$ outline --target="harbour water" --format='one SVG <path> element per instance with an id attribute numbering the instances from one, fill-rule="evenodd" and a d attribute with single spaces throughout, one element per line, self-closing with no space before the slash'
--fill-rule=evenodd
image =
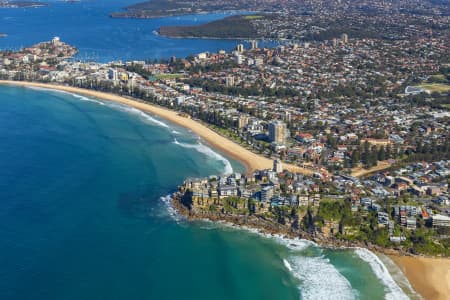
<path id="1" fill-rule="evenodd" d="M 8 36 L 0 39 L 0 49 L 17 49 L 43 41 L 47 41 L 55 36 L 59 36 L 61 40 L 77 47 L 80 51 L 76 58 L 83 60 L 91 60 L 105 62 L 116 60 L 132 60 L 168 58 L 172 56 L 184 57 L 206 51 L 216 52 L 221 49 L 229 50 L 235 47 L 239 42 L 235 40 L 187 39 L 172 39 L 156 35 L 155 30 L 164 25 L 190 25 L 204 23 L 222 18 L 228 14 L 222 13 L 208 14 L 152 19 L 115 19 L 109 17 L 109 13 L 122 10 L 126 6 L 139 2 L 134 0 L 85 0 L 78 2 L 70 3 L 53 0 L 47 1 L 50 5 L 45 7 L 22 9 L 0 9 L 1 28 L 0 33 L 4 33 Z M 274 44 L 267 41 L 268 46 Z"/>

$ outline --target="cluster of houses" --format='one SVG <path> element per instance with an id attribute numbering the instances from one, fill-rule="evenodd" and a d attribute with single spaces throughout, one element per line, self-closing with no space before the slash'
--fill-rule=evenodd
<path id="1" fill-rule="evenodd" d="M 350 176 L 332 176 L 319 180 L 314 176 L 307 176 L 281 171 L 281 165 L 280 161 L 274 161 L 274 169 L 257 171 L 250 176 L 235 174 L 227 176 L 211 176 L 207 178 L 197 179 L 189 178 L 182 184 L 181 191 L 191 191 L 193 209 L 201 210 L 222 209 L 232 202 L 237 210 L 232 212 L 244 213 L 264 214 L 276 207 L 284 207 L 298 209 L 309 207 L 319 209 L 321 201 L 351 201 L 351 211 L 355 214 L 364 214 L 370 211 L 376 212 L 379 227 L 385 227 L 389 230 L 391 241 L 400 243 L 405 237 L 395 232 L 395 226 L 399 226 L 409 230 L 415 230 L 420 219 L 424 220 L 424 224 L 430 227 L 450 227 L 450 206 L 435 205 L 434 197 L 423 195 L 419 197 L 412 192 L 407 204 L 394 193 L 380 196 L 374 190 L 374 185 L 380 184 L 378 181 L 382 173 L 367 180 L 362 181 Z M 441 175 L 435 184 L 440 186 L 440 197 L 449 197 L 450 193 L 446 182 L 447 172 L 450 168 L 450 161 L 442 161 L 427 165 L 427 169 L 416 170 L 422 172 L 433 169 L 429 174 L 437 172 Z M 392 176 L 391 184 L 395 185 L 394 181 L 404 182 L 406 178 Z M 389 199 L 394 205 L 387 207 L 384 199 Z M 404 168 L 417 168 L 416 164 Z M 414 179 L 408 184 L 413 185 Z"/>
<path id="2" fill-rule="evenodd" d="M 31 47 L 24 48 L 19 51 L 15 52 L 10 51 L 0 52 L 0 76 L 13 78 L 19 75 L 24 78 L 22 75 L 26 73 L 32 74 L 37 78 L 46 75 L 53 71 L 57 71 L 57 65 L 66 59 L 70 58 L 77 53 L 77 49 L 63 42 L 61 42 L 59 37 L 55 37 L 51 41 L 39 43 Z"/>
<path id="3" fill-rule="evenodd" d="M 422 162 L 412 164 L 392 172 L 382 172 L 371 177 L 372 180 L 383 185 L 379 187 L 380 194 L 382 194 L 398 196 L 406 192 L 422 197 L 427 196 L 433 198 L 434 202 L 441 203 L 447 205 L 449 204 L 448 192 L 448 183 L 444 179 L 450 175 L 450 167 L 447 161 L 441 161 L 432 163 Z"/>
<path id="4" fill-rule="evenodd" d="M 259 36 L 276 39 L 292 39 L 296 40 L 307 39 L 329 39 L 330 33 L 345 31 L 358 24 L 358 34 L 362 36 L 376 36 L 391 39 L 412 39 L 430 34 L 429 28 L 441 28 L 449 24 L 445 12 L 447 8 L 443 2 L 435 1 L 422 1 L 418 0 L 400 1 L 366 0 L 356 2 L 347 0 L 335 1 L 282 1 L 281 7 L 277 7 L 277 14 L 273 14 L 270 18 L 255 18 L 252 22 L 257 31 Z M 309 13 L 298 13 L 299 10 Z M 370 11 L 370 13 L 362 13 L 362 11 Z M 436 35 L 443 34 L 438 31 Z"/>
<path id="5" fill-rule="evenodd" d="M 372 145 L 402 149 L 414 148 L 418 136 L 425 142 L 444 141 L 448 138 L 449 126 L 444 120 L 450 116 L 449 112 L 439 108 L 419 107 L 412 109 L 409 102 L 390 96 L 389 92 L 396 92 L 412 76 L 426 76 L 437 71 L 440 57 L 449 50 L 446 43 L 439 39 L 425 40 L 418 44 L 403 40 L 390 42 L 366 39 L 353 39 L 342 35 L 338 44 L 316 43 L 292 44 L 269 49 L 260 49 L 255 41 L 247 51 L 242 44 L 233 52 L 203 53 L 191 58 L 178 60 L 173 57 L 169 63 L 151 63 L 140 61 L 101 63 L 63 60 L 77 51 L 56 38 L 49 42 L 41 43 L 17 52 L 3 52 L 0 61 L 0 77 L 10 79 L 51 81 L 90 88 L 111 90 L 118 93 L 142 97 L 153 97 L 157 103 L 180 111 L 190 116 L 226 129 L 256 152 L 315 169 L 318 163 L 330 167 L 343 168 L 351 157 L 356 144 L 367 141 Z M 274 96 L 258 95 L 244 97 L 239 95 L 213 92 L 194 84 L 196 79 L 215 82 L 230 87 L 249 87 L 256 84 L 259 91 L 266 88 L 296 90 L 297 95 Z M 348 95 L 343 91 L 347 86 L 358 87 L 365 95 Z M 318 94 L 328 91 L 337 92 L 336 97 Z M 183 67 L 174 74 L 173 64 Z M 230 68 L 213 68 L 224 63 Z M 210 71 L 192 71 L 199 67 Z M 330 145 L 330 137 L 336 141 L 335 145 Z M 386 92 L 376 93 L 380 88 Z"/>

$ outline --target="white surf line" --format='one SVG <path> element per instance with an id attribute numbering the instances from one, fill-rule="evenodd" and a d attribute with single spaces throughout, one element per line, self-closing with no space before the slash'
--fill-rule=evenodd
<path id="1" fill-rule="evenodd" d="M 363 248 L 355 248 L 355 253 L 364 261 L 368 263 L 371 267 L 374 273 L 381 281 L 385 287 L 386 294 L 385 299 L 400 300 L 406 299 L 405 300 L 409 299 L 409 298 L 398 285 L 392 277 L 388 270 L 381 260 L 372 252 L 367 249 Z"/>
<path id="2" fill-rule="evenodd" d="M 378 258 L 381 260 L 388 270 L 392 277 L 402 290 L 406 292 L 407 296 L 411 297 L 411 299 L 423 299 L 423 297 L 414 290 L 406 276 L 404 274 L 398 266 L 387 256 L 383 254 L 377 254 Z"/>
<path id="3" fill-rule="evenodd" d="M 197 144 L 191 144 L 179 142 L 175 139 L 174 140 L 174 144 L 175 144 L 182 147 L 196 150 L 196 151 L 216 160 L 222 162 L 224 165 L 224 169 L 222 173 L 224 175 L 229 175 L 233 173 L 233 168 L 230 162 L 230 161 L 220 154 L 216 152 L 211 148 L 205 145 L 200 142 Z"/>
<path id="4" fill-rule="evenodd" d="M 166 209 L 166 212 L 169 217 L 173 220 L 179 224 L 179 223 L 183 218 L 183 216 L 179 214 L 172 204 L 172 196 L 173 195 L 169 194 L 165 196 L 161 196 L 160 199 L 163 203 Z"/>
<path id="5" fill-rule="evenodd" d="M 283 259 L 283 262 L 286 268 L 292 273 L 293 271 L 292 267 L 289 262 L 285 259 Z"/>
<path id="6" fill-rule="evenodd" d="M 290 256 L 283 259 L 283 264 L 294 277 L 301 281 L 299 288 L 302 298 L 306 300 L 311 299 L 313 300 L 318 299 L 331 300 L 338 299 L 342 300 L 351 299 L 356 299 L 355 291 L 348 280 L 332 265 L 329 259 L 323 256 L 303 256 L 298 252 L 310 247 L 316 247 L 321 249 L 321 246 L 309 240 L 294 238 L 287 238 L 281 235 L 274 235 L 262 234 L 265 236 L 274 240 L 278 243 L 283 245 L 291 250 Z"/>
<path id="7" fill-rule="evenodd" d="M 114 109 L 118 109 L 128 113 L 137 115 L 143 119 L 151 122 L 152 123 L 164 128 L 171 128 L 170 126 L 162 121 L 155 118 L 151 116 L 143 111 L 133 107 L 112 102 L 106 102 L 99 100 L 94 99 L 90 97 L 85 96 L 70 92 L 59 90 L 48 88 L 29 86 L 25 87 L 30 89 L 47 91 L 66 94 L 74 97 L 82 101 L 94 102 L 100 105 L 104 105 Z M 180 134 L 179 132 L 174 130 L 173 133 Z"/>
<path id="8" fill-rule="evenodd" d="M 340 299 L 338 300 L 356 299 L 356 296 L 349 281 L 331 264 L 329 259 L 324 257 L 313 257 L 296 255 L 283 260 L 286 267 L 294 276 L 301 281 L 299 288 L 302 298 L 306 300 L 314 300 L 319 299 L 324 300 L 328 300 Z"/>
<path id="9" fill-rule="evenodd" d="M 301 293 L 302 299 L 309 300 L 336 300 L 334 299 L 345 300 L 356 299 L 357 297 L 349 281 L 331 264 L 329 259 L 322 256 L 308 257 L 310 256 L 302 256 L 298 252 L 310 247 L 321 247 L 312 241 L 298 238 L 287 238 L 280 234 L 267 234 L 257 229 L 225 222 L 216 222 L 205 220 L 208 226 L 203 229 L 228 228 L 234 230 L 243 230 L 274 241 L 288 248 L 291 252 L 289 257 L 282 259 L 282 263 L 293 276 L 302 283 L 297 287 Z"/>
<path id="10" fill-rule="evenodd" d="M 118 109 L 125 112 L 139 116 L 139 117 L 161 127 L 169 129 L 171 128 L 169 125 L 162 121 L 151 116 L 143 111 L 133 107 L 125 105 L 114 103 L 107 103 L 106 105 L 109 107 L 113 108 Z"/>
<path id="11" fill-rule="evenodd" d="M 285 246 L 292 251 L 289 257 L 282 259 L 282 263 L 291 274 L 296 278 L 302 282 L 299 288 L 303 299 L 339 300 L 354 299 L 358 298 L 357 291 L 353 289 L 350 283 L 331 263 L 329 259 L 323 256 L 302 256 L 295 253 L 303 250 L 309 247 L 322 247 L 312 241 L 298 238 L 288 238 L 280 234 L 267 234 L 258 229 L 226 222 L 215 222 L 206 219 L 202 221 L 209 225 L 201 228 L 206 229 L 215 229 L 226 228 L 234 230 L 243 230 L 274 241 Z M 367 249 L 350 247 L 349 250 L 354 249 L 355 253 L 364 261 L 368 263 L 376 276 L 382 283 L 385 287 L 386 294 L 385 299 L 394 300 L 410 299 L 397 284 L 390 274 L 383 262 L 372 252 Z M 411 287 L 412 294 L 417 295 L 416 299 L 422 299 Z M 410 286 L 409 282 L 405 283 Z"/>
<path id="12" fill-rule="evenodd" d="M 31 90 L 36 90 L 52 92 L 64 94 L 72 96 L 82 101 L 94 102 L 100 105 L 105 105 L 105 103 L 101 101 L 74 93 L 69 92 L 55 89 L 39 87 L 31 86 L 23 86 L 26 88 L 33 89 Z"/>

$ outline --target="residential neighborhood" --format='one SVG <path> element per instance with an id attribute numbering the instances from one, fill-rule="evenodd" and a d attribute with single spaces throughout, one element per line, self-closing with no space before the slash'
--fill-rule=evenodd
<path id="1" fill-rule="evenodd" d="M 192 218 L 221 219 L 242 224 L 250 223 L 262 229 L 307 235 L 321 241 L 342 241 L 361 242 L 412 253 L 435 255 L 448 253 L 448 239 L 450 232 L 450 196 L 448 186 L 448 177 L 450 173 L 450 161 L 411 164 L 395 172 L 382 172 L 365 179 L 360 179 L 346 175 L 321 178 L 282 171 L 282 166 L 280 160 L 275 160 L 273 169 L 257 171 L 249 175 L 235 173 L 228 176 L 211 176 L 207 178 L 188 178 L 174 196 L 174 200 L 189 210 L 186 215 Z"/>
<path id="2" fill-rule="evenodd" d="M 258 41 L 252 41 L 248 49 L 241 43 L 231 52 L 203 53 L 180 59 L 173 57 L 167 61 L 139 61 L 102 63 L 76 60 L 76 49 L 58 38 L 13 52 L 5 51 L 0 54 L 0 79 L 33 81 L 66 85 L 107 92 L 169 108 L 188 118 L 195 120 L 251 151 L 275 161 L 273 170 L 261 170 L 251 174 L 238 174 L 186 181 L 180 191 L 191 193 L 194 212 L 236 216 L 250 215 L 288 229 L 322 238 L 364 242 L 386 247 L 398 247 L 408 252 L 443 254 L 447 248 L 450 206 L 448 183 L 450 173 L 449 110 L 448 84 L 450 69 L 448 60 L 449 46 L 444 39 L 431 37 L 413 41 L 401 40 L 354 39 L 345 34 L 330 41 L 291 43 L 273 48 L 258 48 Z M 310 176 L 283 171 L 283 163 L 309 169 Z"/>

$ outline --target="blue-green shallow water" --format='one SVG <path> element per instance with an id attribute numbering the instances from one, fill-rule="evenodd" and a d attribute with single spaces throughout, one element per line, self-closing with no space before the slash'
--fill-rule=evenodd
<path id="1" fill-rule="evenodd" d="M 380 281 L 367 261 L 373 258 L 362 260 L 353 250 L 339 251 L 325 250 L 299 240 L 294 248 L 288 242 L 261 237 L 255 234 L 208 223 L 188 223 L 173 217 L 170 209 L 161 199 L 188 176 L 203 176 L 222 172 L 228 167 L 226 159 L 204 146 L 186 130 L 156 120 L 132 110 L 109 104 L 105 105 L 87 98 L 63 93 L 2 86 L 0 94 L 0 299 L 300 299 L 343 299 L 348 298 L 381 299 L 393 289 Z M 234 169 L 240 171 L 243 167 L 232 161 Z"/>

